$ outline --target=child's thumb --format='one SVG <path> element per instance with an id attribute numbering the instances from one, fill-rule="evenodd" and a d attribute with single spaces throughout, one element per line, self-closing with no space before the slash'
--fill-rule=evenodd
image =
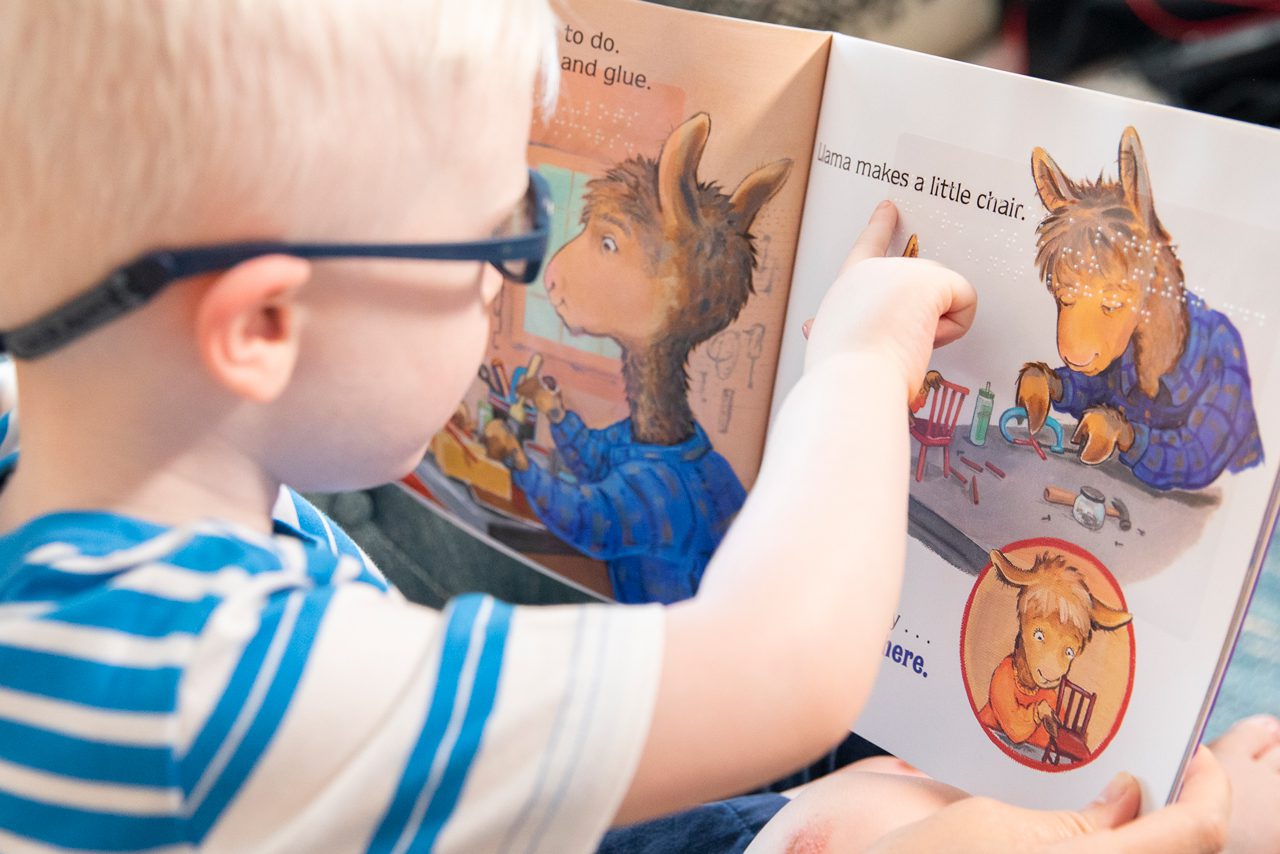
<path id="1" fill-rule="evenodd" d="M 1095 800 L 1080 811 L 1080 815 L 1089 826 L 1090 831 L 1112 829 L 1127 823 L 1137 816 L 1141 801 L 1140 787 L 1136 779 L 1127 773 L 1121 772 L 1114 777 L 1100 795 Z"/>

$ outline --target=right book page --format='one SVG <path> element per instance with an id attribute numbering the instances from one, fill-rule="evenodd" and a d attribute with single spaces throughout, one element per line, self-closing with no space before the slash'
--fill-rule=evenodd
<path id="1" fill-rule="evenodd" d="M 779 372 L 775 409 L 802 369 L 801 319 L 811 316 L 876 202 L 892 198 L 903 215 L 893 253 L 912 251 L 961 271 L 979 290 L 978 319 L 967 338 L 936 353 L 924 384 L 897 416 L 912 437 L 905 475 L 911 478 L 906 581 L 875 690 L 854 730 L 936 777 L 974 792 L 1033 807 L 1074 808 L 1093 798 L 1120 769 L 1134 773 L 1144 784 L 1148 809 L 1171 798 L 1212 702 L 1273 525 L 1275 462 L 1280 449 L 1276 182 L 1280 135 L 1274 131 L 988 70 L 835 35 L 831 51 Z M 876 498 L 875 483 L 850 483 L 849 512 Z"/>

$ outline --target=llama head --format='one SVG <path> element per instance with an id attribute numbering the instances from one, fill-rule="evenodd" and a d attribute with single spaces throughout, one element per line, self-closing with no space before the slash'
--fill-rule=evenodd
<path id="1" fill-rule="evenodd" d="M 1094 599 L 1080 571 L 1069 564 L 1064 555 L 1042 552 L 1029 569 L 1018 567 L 998 550 L 992 549 L 989 556 L 1000 580 L 1018 589 L 1017 602 L 1019 628 L 1015 649 L 1020 646 L 1024 653 L 1027 665 L 1026 672 L 1039 688 L 1056 688 L 1067 674 L 1073 662 L 1083 651 L 1095 630 L 1114 631 L 1129 623 L 1133 616 L 1125 611 L 1111 608 Z"/>
<path id="2" fill-rule="evenodd" d="M 661 345 L 682 358 L 692 347 L 718 333 L 735 319 L 752 291 L 752 274 L 756 261 L 751 225 L 764 204 L 781 189 L 790 171 L 791 160 L 779 160 L 748 175 L 731 194 L 722 193 L 716 184 L 698 182 L 697 169 L 710 132 L 710 118 L 699 113 L 675 129 L 664 143 L 657 160 L 634 156 L 589 182 L 582 219 L 583 232 L 563 246 L 548 265 L 545 277 L 547 292 L 560 317 L 572 331 L 611 337 L 629 352 Z"/>
<path id="3" fill-rule="evenodd" d="M 1160 377 L 1171 370 L 1181 353 L 1186 325 L 1182 271 L 1166 232 L 1156 215 L 1145 156 L 1136 129 L 1130 127 L 1123 132 L 1118 153 L 1119 180 L 1072 181 L 1043 149 L 1037 147 L 1032 153 L 1032 172 L 1039 196 L 1048 213 L 1037 228 L 1039 273 L 1057 302 L 1057 342 L 1060 355 L 1069 368 L 1087 375 L 1097 375 L 1121 356 L 1133 339 L 1140 384 L 1151 397 L 1155 395 Z"/>

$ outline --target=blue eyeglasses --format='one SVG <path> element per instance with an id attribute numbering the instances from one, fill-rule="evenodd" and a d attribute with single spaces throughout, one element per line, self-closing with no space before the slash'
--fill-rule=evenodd
<path id="1" fill-rule="evenodd" d="M 512 232 L 475 241 L 419 244 L 351 244 L 254 242 L 154 251 L 118 268 L 93 287 L 30 322 L 0 334 L 0 351 L 25 360 L 40 357 L 147 303 L 168 285 L 189 276 L 228 269 L 251 258 L 271 254 L 282 254 L 306 259 L 367 258 L 421 260 L 481 261 L 493 264 L 509 282 L 528 284 L 538 279 L 548 245 L 552 210 L 550 190 L 542 176 L 530 168 L 526 196 L 505 231 Z"/>

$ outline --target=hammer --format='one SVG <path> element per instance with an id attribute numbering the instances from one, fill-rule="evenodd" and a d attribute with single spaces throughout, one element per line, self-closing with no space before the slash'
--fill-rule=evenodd
<path id="1" fill-rule="evenodd" d="M 1046 502 L 1068 506 L 1074 506 L 1077 495 L 1067 490 L 1052 486 L 1047 486 L 1044 491 L 1043 497 Z M 1111 499 L 1111 506 L 1107 507 L 1105 512 L 1108 517 L 1118 519 L 1121 531 L 1128 531 L 1131 527 L 1131 522 L 1126 505 L 1118 499 Z"/>
<path id="2" fill-rule="evenodd" d="M 1108 510 L 1108 515 L 1111 515 L 1111 509 L 1117 510 L 1117 515 L 1119 526 L 1121 531 L 1128 531 L 1131 527 L 1131 522 L 1128 509 L 1124 502 L 1117 498 L 1111 499 L 1111 506 Z"/>

